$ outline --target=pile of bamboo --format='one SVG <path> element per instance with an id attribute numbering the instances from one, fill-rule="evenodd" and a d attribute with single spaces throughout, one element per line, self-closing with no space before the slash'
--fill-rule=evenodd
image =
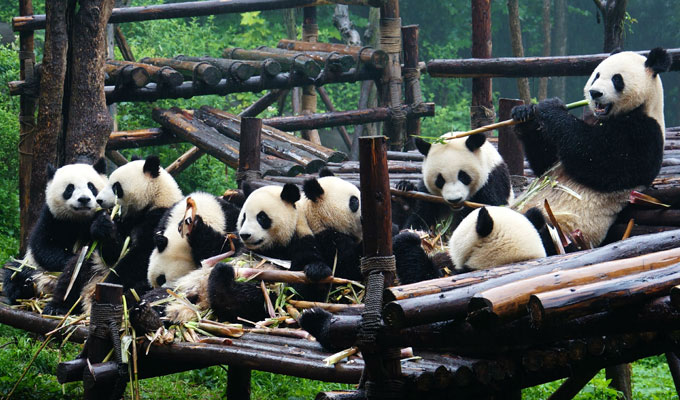
<path id="1" fill-rule="evenodd" d="M 536 260 L 407 285 L 387 288 L 384 294 L 386 303 L 382 311 L 383 324 L 377 342 L 385 346 L 411 347 L 422 360 L 403 368 L 404 378 L 415 384 L 407 385 L 411 395 L 445 393 L 454 388 L 469 396 L 507 389 L 517 389 L 565 377 L 586 377 L 584 384 L 602 368 L 657 354 L 677 351 L 680 337 L 680 251 L 679 247 L 680 229 L 629 239 L 593 250 Z M 360 319 L 352 316 L 332 315 L 327 326 L 329 340 L 321 342 L 335 350 L 355 345 Z M 416 372 L 410 369 L 415 365 L 420 367 Z"/>

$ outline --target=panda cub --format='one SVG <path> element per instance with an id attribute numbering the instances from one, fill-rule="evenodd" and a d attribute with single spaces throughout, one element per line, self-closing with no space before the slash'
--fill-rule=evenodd
<path id="1" fill-rule="evenodd" d="M 446 140 L 444 144 L 437 143 L 431 144 L 417 137 L 415 139 L 416 148 L 425 156 L 422 166 L 423 180 L 417 189 L 420 191 L 443 197 L 450 205 L 442 205 L 421 201 L 415 203 L 413 212 L 407 219 L 403 227 L 426 231 L 432 231 L 436 224 L 450 217 L 452 206 L 460 211 L 454 214 L 454 228 L 470 210 L 462 207 L 462 201 L 470 201 L 490 205 L 507 205 L 513 197 L 508 169 L 495 147 L 487 141 L 485 134 L 481 133 L 464 138 Z M 400 189 L 412 190 L 412 185 L 402 181 L 398 184 Z M 445 138 L 455 133 L 450 133 L 441 137 Z"/>
<path id="2" fill-rule="evenodd" d="M 211 194 L 202 192 L 194 192 L 184 198 L 166 212 L 157 228 L 154 239 L 156 247 L 151 254 L 149 262 L 148 283 L 153 287 L 175 287 L 178 279 L 194 270 L 200 268 L 202 260 L 228 251 L 230 247 L 226 233 L 235 232 L 237 220 L 240 209 L 233 204 Z M 195 215 L 194 219 L 190 216 L 184 217 L 187 212 L 187 201 L 190 197 L 195 205 Z M 235 246 L 239 247 L 240 242 L 234 241 Z"/>
<path id="3" fill-rule="evenodd" d="M 45 191 L 45 202 L 38 219 L 30 233 L 27 250 L 23 261 L 27 265 L 16 272 L 23 262 L 10 261 L 5 267 L 3 290 L 10 302 L 15 303 L 17 299 L 34 297 L 44 293 L 52 293 L 57 285 L 57 278 L 45 272 L 61 272 L 77 253 L 80 247 L 90 243 L 90 225 L 95 214 L 96 196 L 106 185 L 105 161 L 102 157 L 94 166 L 82 163 L 66 165 L 57 169 L 49 165 L 47 171 L 48 182 Z"/>
<path id="4" fill-rule="evenodd" d="M 82 293 L 82 305 L 85 312 L 89 312 L 92 296 L 97 283 L 104 281 L 123 285 L 124 289 L 135 289 L 140 295 L 150 288 L 146 283 L 147 269 L 150 255 L 154 247 L 153 235 L 160 220 L 166 209 L 182 198 L 182 194 L 174 178 L 161 167 L 158 157 L 150 156 L 143 160 L 135 160 L 116 169 L 109 177 L 108 184 L 97 196 L 96 201 L 104 209 L 98 213 L 90 228 L 92 238 L 99 243 L 97 250 L 87 262 L 83 264 L 68 298 L 64 301 L 63 296 L 73 273 L 74 263 L 59 277 L 64 291 L 55 296 L 49 305 L 48 312 L 61 314 L 71 306 Z M 120 207 L 120 214 L 112 220 L 110 215 L 106 210 L 110 209 L 117 203 Z M 130 238 L 126 253 L 120 258 L 127 236 Z"/>
<path id="5" fill-rule="evenodd" d="M 632 52 L 623 52 L 611 55 L 597 66 L 584 86 L 584 94 L 597 120 L 592 126 L 570 114 L 559 99 L 544 100 L 536 104 L 515 107 L 512 112 L 512 119 L 523 122 L 515 127 L 524 147 L 526 156 L 533 171 L 544 180 L 551 180 L 554 184 L 526 193 L 518 199 L 513 207 L 520 211 L 542 205 L 547 199 L 561 228 L 568 233 L 580 229 L 586 241 L 595 246 L 601 243 L 617 215 L 627 203 L 630 191 L 650 185 L 660 170 L 663 156 L 665 126 L 663 112 L 663 87 L 658 73 L 669 70 L 671 59 L 665 50 L 655 47 L 646 57 Z"/>

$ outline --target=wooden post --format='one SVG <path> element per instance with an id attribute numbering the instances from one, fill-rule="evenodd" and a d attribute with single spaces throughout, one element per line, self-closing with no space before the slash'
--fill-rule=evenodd
<path id="1" fill-rule="evenodd" d="M 504 127 L 499 129 L 498 146 L 498 150 L 507 165 L 511 175 L 524 175 L 524 155 L 523 148 L 512 127 Z M 503 121 L 511 118 L 511 111 L 514 106 L 525 104 L 522 100 L 501 98 L 499 101 L 499 120 Z"/>
<path id="2" fill-rule="evenodd" d="M 402 79 L 400 57 L 401 47 L 401 23 L 398 0 L 387 0 L 381 8 L 380 29 L 380 46 L 388 55 L 388 63 L 384 71 L 380 89 L 382 106 L 395 107 L 401 104 Z M 390 149 L 395 150 L 402 150 L 405 140 L 405 115 L 398 114 L 389 124 L 383 124 L 383 133 L 390 138 Z"/>
<path id="3" fill-rule="evenodd" d="M 261 145 L 261 139 L 262 119 L 251 117 L 243 117 L 241 120 L 241 130 L 239 152 L 239 164 L 237 178 L 238 186 L 241 187 L 243 181 L 255 178 L 259 178 Z M 256 176 L 250 176 L 251 174 Z"/>
<path id="4" fill-rule="evenodd" d="M 36 103 L 35 98 L 27 95 L 20 95 L 20 111 L 19 115 L 20 129 L 19 152 L 19 184 L 20 218 L 20 253 L 24 252 L 27 244 L 28 234 L 35 220 L 31 218 L 30 207 L 31 207 L 30 184 L 34 137 L 36 126 L 35 115 Z M 25 80 L 34 79 L 34 65 L 35 61 L 34 46 L 34 35 L 33 31 L 20 32 L 20 79 Z M 32 0 L 19 0 L 19 15 L 26 16 L 33 14 Z M 40 209 L 33 204 L 33 208 Z"/>
<path id="5" fill-rule="evenodd" d="M 422 96 L 419 79 L 420 74 L 417 68 L 419 55 L 418 42 L 418 25 L 411 25 L 402 27 L 402 33 L 404 53 L 404 68 L 403 72 L 405 79 L 405 103 L 411 105 L 422 102 Z M 420 124 L 421 122 L 419 118 L 408 118 L 406 122 L 406 131 L 407 137 L 420 135 Z"/>
<path id="6" fill-rule="evenodd" d="M 230 365 L 228 369 L 227 382 L 227 392 L 226 394 L 227 400 L 245 400 L 250 399 L 251 389 L 251 369 L 247 368 Z"/>
<path id="7" fill-rule="evenodd" d="M 632 400 L 632 366 L 629 362 L 626 364 L 621 364 L 606 368 L 605 371 L 606 379 L 611 379 L 610 387 L 611 387 L 623 393 L 623 400 Z"/>
<path id="8" fill-rule="evenodd" d="M 85 345 L 85 356 L 89 361 L 90 365 L 100 363 L 106 356 L 112 347 L 111 341 L 107 338 L 103 338 L 90 334 Z M 121 285 L 104 283 L 100 283 L 96 285 L 95 294 L 95 305 L 101 305 L 121 306 L 122 302 L 123 287 Z M 84 396 L 85 399 L 98 399 L 110 397 L 111 387 L 98 387 L 92 378 L 89 368 L 85 368 L 83 372 Z M 93 329 L 98 329 L 101 327 L 90 327 L 90 333 Z M 92 312 L 97 313 L 96 306 L 94 306 Z M 97 320 L 94 314 L 90 320 Z"/>
<path id="9" fill-rule="evenodd" d="M 303 11 L 302 40 L 306 42 L 317 42 L 318 36 L 317 13 L 316 7 L 305 7 Z M 309 85 L 302 88 L 301 109 L 301 114 L 306 115 L 316 113 L 317 107 L 317 100 L 315 86 L 313 85 Z M 321 144 L 320 136 L 317 129 L 310 130 L 305 130 L 301 131 L 302 137 L 317 144 Z"/>
<path id="10" fill-rule="evenodd" d="M 490 58 L 492 53 L 491 19 L 490 0 L 471 0 L 472 20 L 472 58 Z M 471 124 L 471 128 L 474 129 L 492 123 L 494 119 L 494 109 L 492 101 L 492 86 L 490 78 L 472 78 Z"/>
<path id="11" fill-rule="evenodd" d="M 600 371 L 596 369 L 594 370 L 589 370 L 579 371 L 565 381 L 547 400 L 568 400 L 573 399 L 588 382 Z"/>

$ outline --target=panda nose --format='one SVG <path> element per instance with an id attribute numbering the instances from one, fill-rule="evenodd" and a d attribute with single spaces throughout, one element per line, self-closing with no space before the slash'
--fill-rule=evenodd
<path id="1" fill-rule="evenodd" d="M 240 233 L 239 236 L 244 240 L 248 240 L 251 236 L 251 234 L 245 233 Z"/>
<path id="2" fill-rule="evenodd" d="M 592 99 L 596 99 L 600 98 L 603 94 L 602 92 L 595 90 L 590 90 L 589 92 L 592 98 Z"/>
<path id="3" fill-rule="evenodd" d="M 103 203 L 103 199 L 98 199 L 96 200 L 99 205 L 102 205 Z"/>
<path id="4" fill-rule="evenodd" d="M 166 282 L 166 278 L 165 275 L 159 275 L 156 279 L 156 285 L 157 283 L 158 287 L 162 287 L 162 285 Z"/>
<path id="5" fill-rule="evenodd" d="M 83 197 L 78 198 L 78 202 L 82 204 L 88 204 L 90 202 L 90 198 L 85 196 L 81 196 Z"/>

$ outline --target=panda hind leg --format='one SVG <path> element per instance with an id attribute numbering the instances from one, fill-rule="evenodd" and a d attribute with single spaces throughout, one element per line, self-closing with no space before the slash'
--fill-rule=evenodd
<path id="1" fill-rule="evenodd" d="M 68 263 L 58 279 L 50 301 L 43 310 L 43 314 L 50 315 L 65 315 L 73 306 L 80 297 L 84 287 L 93 275 L 91 262 L 87 261 L 83 262 L 79 271 L 67 296 L 67 291 L 75 271 L 78 257 L 73 257 Z M 77 314 L 82 311 L 80 304 L 72 311 Z"/>
<path id="2" fill-rule="evenodd" d="M 13 261 L 8 261 L 3 269 L 4 274 L 3 281 L 3 293 L 10 305 L 15 304 L 18 299 L 30 299 L 36 295 L 32 278 L 34 274 L 34 270 L 30 268 L 23 268 L 19 271 L 15 271 L 15 269 L 19 269 L 21 265 L 20 263 Z"/>
<path id="3" fill-rule="evenodd" d="M 215 266 L 210 274 L 208 286 L 209 301 L 211 308 L 219 320 L 236 321 L 238 316 L 253 321 L 258 321 L 262 320 L 268 316 L 265 310 L 265 299 L 261 289 L 253 284 L 235 281 L 234 269 L 231 265 L 224 263 L 220 263 Z"/>
<path id="4" fill-rule="evenodd" d="M 407 231 L 397 234 L 393 239 L 393 252 L 395 259 L 397 275 L 401 284 L 408 284 L 441 277 L 441 273 L 439 269 L 428 256 L 422 247 L 420 238 L 416 233 Z"/>

